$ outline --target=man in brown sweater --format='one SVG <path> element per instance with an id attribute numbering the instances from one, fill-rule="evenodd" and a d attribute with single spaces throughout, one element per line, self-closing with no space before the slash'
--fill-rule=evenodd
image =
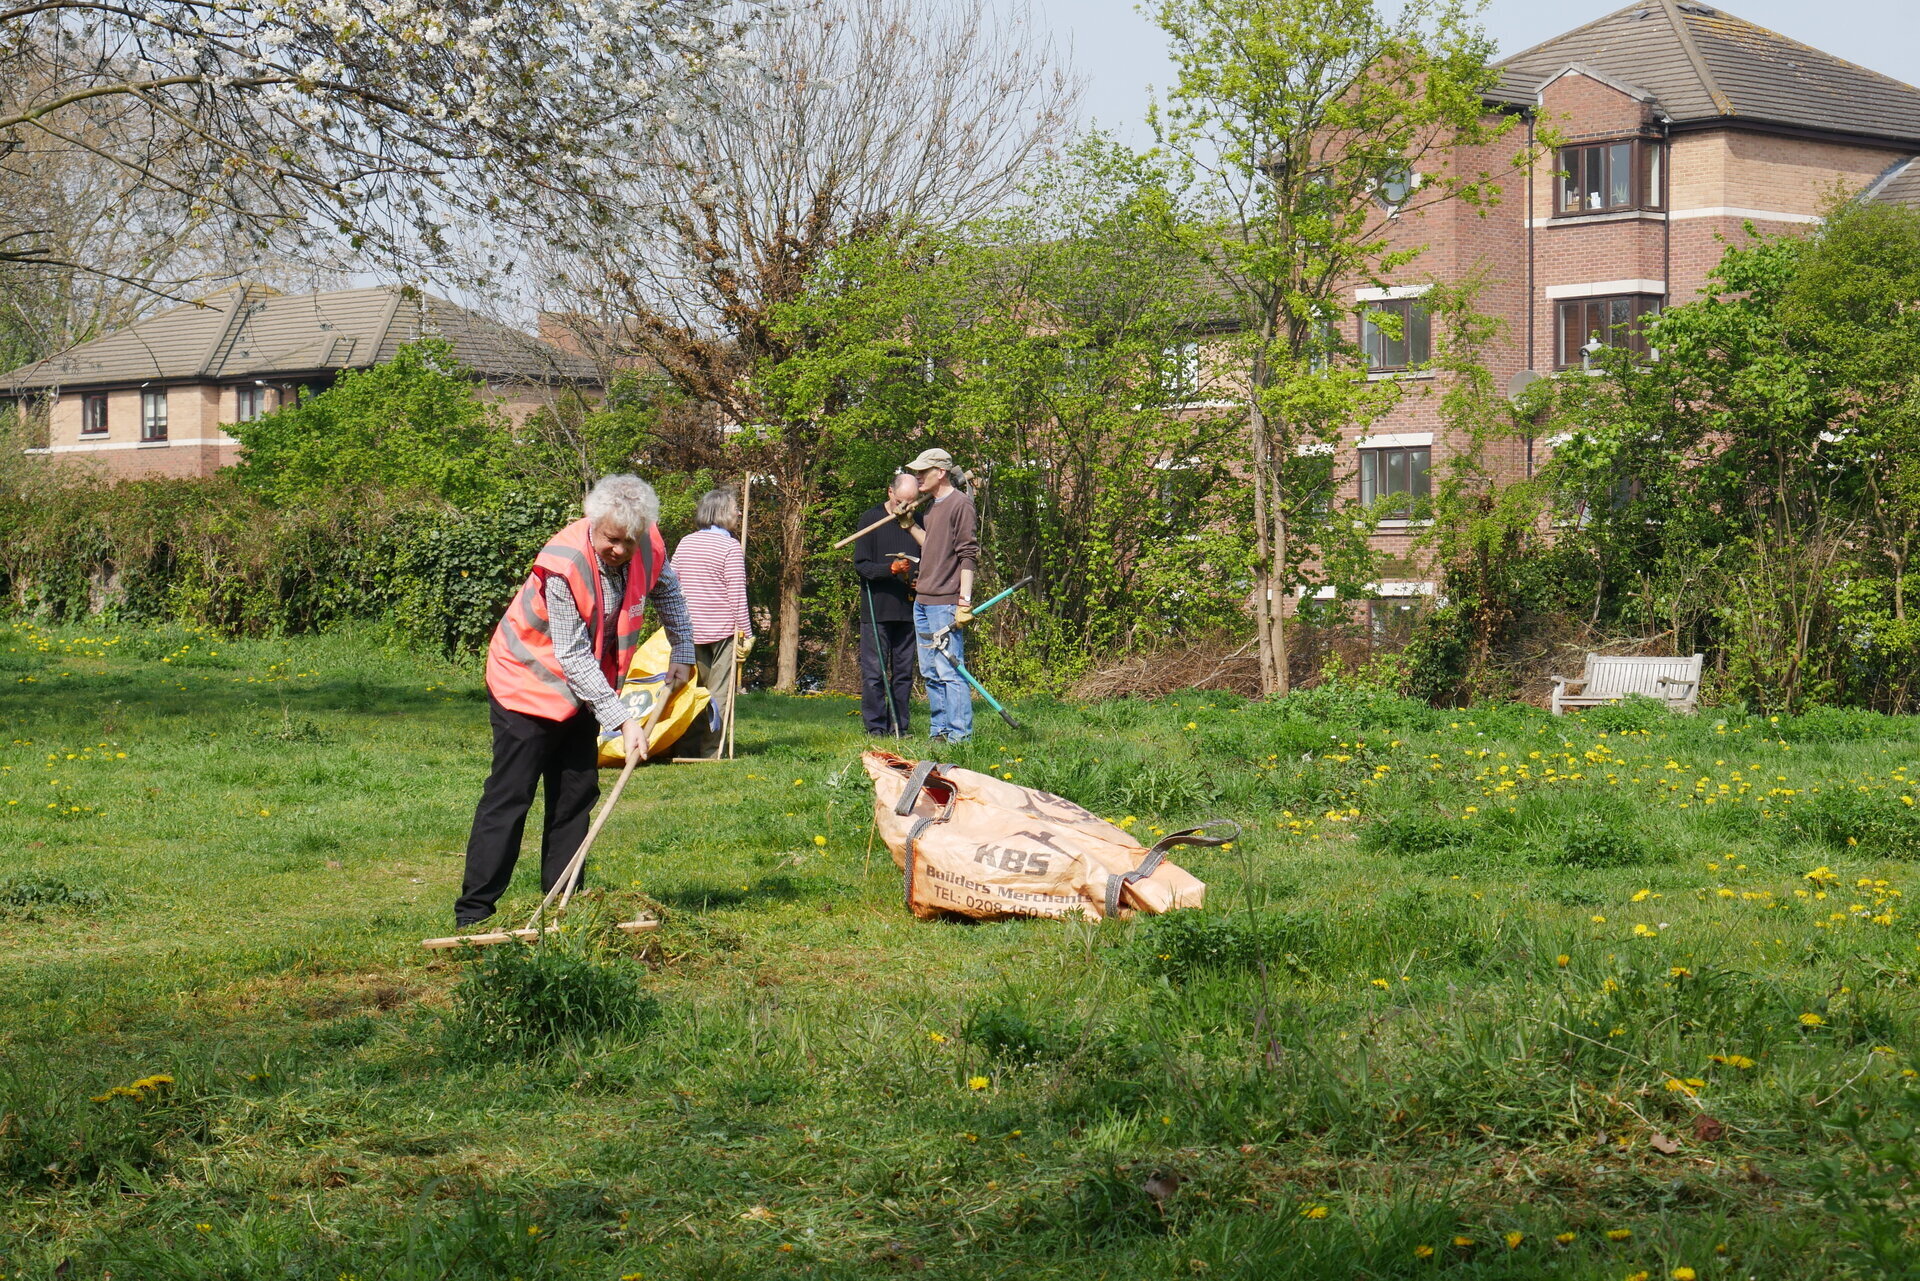
<path id="1" fill-rule="evenodd" d="M 964 638 L 961 630 L 971 619 L 972 588 L 978 558 L 977 517 L 972 499 L 953 486 L 951 456 L 944 450 L 930 448 L 905 466 L 919 481 L 921 495 L 933 499 L 923 515 L 923 526 L 913 526 L 910 511 L 902 523 L 922 546 L 913 611 L 920 669 L 930 702 L 930 737 L 936 741 L 963 742 L 972 734 L 972 695 L 956 664 L 964 663 Z M 949 629 L 943 644 L 936 648 L 933 636 L 944 628 Z"/>

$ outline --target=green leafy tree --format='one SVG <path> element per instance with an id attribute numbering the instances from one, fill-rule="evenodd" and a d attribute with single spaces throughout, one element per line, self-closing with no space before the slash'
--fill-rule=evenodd
<path id="1" fill-rule="evenodd" d="M 896 442 L 930 431 L 971 465 L 982 511 L 985 566 L 992 580 L 1036 579 L 1028 600 L 1005 608 L 997 625 L 1022 629 L 1023 683 L 1059 688 L 1079 674 L 1089 659 L 1138 639 L 1235 616 L 1245 595 L 1244 495 L 1229 466 L 1245 417 L 1205 344 L 1221 320 L 1217 299 L 1193 285 L 1191 265 L 1164 239 L 1164 175 L 1103 138 L 1081 142 L 1029 184 L 1017 211 L 976 222 L 956 233 L 843 247 L 814 278 L 804 299 L 778 312 L 778 325 L 829 336 L 762 374 L 756 385 L 781 414 L 833 427 L 843 475 L 867 477 L 852 499 L 863 508 L 899 460 Z"/>
<path id="2" fill-rule="evenodd" d="M 1329 484 L 1327 455 L 1346 429 L 1375 419 L 1394 403 L 1395 383 L 1368 381 L 1351 345 L 1338 337 L 1353 284 L 1374 282 L 1418 259 L 1419 247 L 1393 235 L 1393 216 L 1452 199 L 1486 205 L 1497 197 L 1499 172 L 1513 169 L 1520 156 L 1482 169 L 1467 162 L 1495 155 L 1517 120 L 1488 111 L 1484 94 L 1495 84 L 1491 44 L 1459 0 L 1409 0 L 1390 18 L 1371 0 L 1157 0 L 1145 7 L 1169 37 L 1178 81 L 1152 118 L 1161 142 L 1179 161 L 1184 182 L 1172 231 L 1235 311 L 1248 410 L 1247 463 L 1253 483 L 1254 593 L 1264 685 L 1271 694 L 1288 689 L 1287 598 L 1336 573 L 1349 578 L 1360 564 L 1351 515 L 1321 498 Z"/>
<path id="3" fill-rule="evenodd" d="M 392 360 L 365 370 L 345 372 L 329 389 L 251 422 L 229 427 L 242 446 L 239 474 L 243 483 L 277 505 L 290 506 L 312 498 L 376 488 L 400 495 L 429 495 L 459 506 L 472 506 L 498 496 L 514 477 L 509 467 L 511 438 L 504 414 L 480 398 L 478 382 L 454 357 L 445 339 L 429 338 L 401 347 Z"/>

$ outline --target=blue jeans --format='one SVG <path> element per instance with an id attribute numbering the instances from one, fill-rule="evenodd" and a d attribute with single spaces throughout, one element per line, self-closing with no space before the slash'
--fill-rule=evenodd
<path id="1" fill-rule="evenodd" d="M 913 608 L 920 670 L 930 703 L 930 734 L 956 742 L 965 741 L 972 733 L 972 692 L 955 664 L 964 664 L 964 634 L 958 627 L 949 632 L 941 649 L 933 645 L 934 634 L 953 622 L 957 606 L 916 604 Z"/>

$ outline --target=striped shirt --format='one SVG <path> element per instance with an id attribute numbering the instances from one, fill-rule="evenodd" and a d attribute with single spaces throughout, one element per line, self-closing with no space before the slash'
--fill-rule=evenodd
<path id="1" fill-rule="evenodd" d="M 753 633 L 746 595 L 746 577 L 743 548 L 731 533 L 718 526 L 710 526 L 683 537 L 672 558 L 672 569 L 678 574 L 691 616 L 695 643 L 709 644 L 729 639 L 738 633 L 751 640 Z"/>
<path id="2" fill-rule="evenodd" d="M 631 709 L 622 702 L 595 652 L 608 650 L 615 642 L 609 633 L 595 646 L 566 582 L 557 574 L 547 577 L 545 595 L 554 650 L 570 691 L 581 703 L 590 706 L 603 732 L 614 733 L 631 717 Z M 668 564 L 646 599 L 657 611 L 671 645 L 670 662 L 694 666 L 695 658 L 686 603 L 672 566 Z M 602 601 L 620 602 L 624 597 L 628 568 L 613 570 L 600 563 L 599 584 Z M 602 617 L 614 621 L 617 611 L 607 610 Z"/>

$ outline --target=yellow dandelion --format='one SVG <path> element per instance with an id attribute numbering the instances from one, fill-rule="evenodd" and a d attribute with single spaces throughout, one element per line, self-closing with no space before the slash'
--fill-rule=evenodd
<path id="1" fill-rule="evenodd" d="M 1554 1238 L 1555 1243 L 1562 1246 L 1571 1245 L 1577 1238 L 1577 1233 L 1570 1231 L 1557 1234 Z"/>
<path id="2" fill-rule="evenodd" d="M 1302 1208 L 1301 1215 L 1309 1219 L 1318 1220 L 1327 1218 L 1330 1212 L 1326 1205 L 1312 1205 Z"/>
<path id="3" fill-rule="evenodd" d="M 1413 1252 L 1415 1257 L 1423 1260 L 1432 1258 L 1435 1252 L 1431 1245 L 1421 1244 L 1415 1247 Z"/>
<path id="4" fill-rule="evenodd" d="M 976 1075 L 968 1078 L 967 1087 L 972 1090 L 978 1091 L 987 1089 L 991 1083 L 988 1077 Z"/>
<path id="5" fill-rule="evenodd" d="M 1620 1228 L 1608 1230 L 1605 1235 L 1608 1240 L 1614 1242 L 1624 1242 L 1629 1240 L 1633 1237 L 1632 1229 Z"/>
<path id="6" fill-rule="evenodd" d="M 1465 1249 L 1473 1247 L 1476 1243 L 1474 1239 L 1468 1236 L 1462 1235 L 1458 1235 L 1453 1238 L 1452 1243 L 1457 1248 Z"/>
<path id="7" fill-rule="evenodd" d="M 1370 981 L 1373 986 L 1384 989 L 1390 986 L 1389 982 L 1383 978 L 1375 978 Z"/>
<path id="8" fill-rule="evenodd" d="M 947 1042 L 948 1037 L 942 1033 L 932 1030 L 926 1032 L 928 1040 L 934 1044 L 943 1044 Z"/>
<path id="9" fill-rule="evenodd" d="M 1566 954 L 1558 954 L 1555 959 L 1556 966 L 1563 968 L 1567 967 L 1570 963 L 1570 956 Z"/>
<path id="10" fill-rule="evenodd" d="M 1814 1012 L 1804 1012 L 1798 1016 L 1798 1022 L 1805 1027 L 1817 1027 L 1824 1026 L 1826 1021 L 1822 1015 Z"/>
<path id="11" fill-rule="evenodd" d="M 1506 1245 L 1509 1250 L 1517 1249 L 1525 1239 L 1525 1234 L 1518 1231 L 1509 1231 L 1504 1238 Z"/>
<path id="12" fill-rule="evenodd" d="M 1696 1281 L 1697 1274 L 1694 1268 L 1686 1266 L 1674 1268 L 1670 1275 L 1673 1281 Z"/>
<path id="13" fill-rule="evenodd" d="M 823 847 L 827 844 L 827 838 L 823 835 L 816 834 L 813 838 L 813 842 L 816 846 Z"/>

